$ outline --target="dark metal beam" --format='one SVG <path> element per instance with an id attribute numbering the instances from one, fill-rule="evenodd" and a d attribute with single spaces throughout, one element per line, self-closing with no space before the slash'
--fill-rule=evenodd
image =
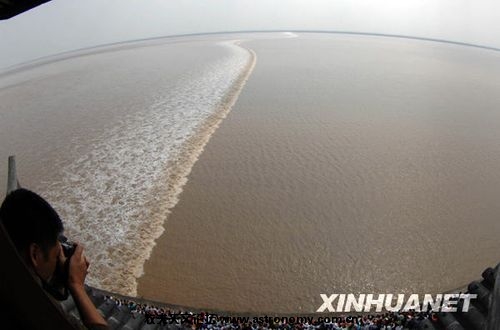
<path id="1" fill-rule="evenodd" d="M 44 3 L 51 1 L 52 0 L 0 0 L 0 20 L 5 20 L 31 9 Z"/>
<path id="2" fill-rule="evenodd" d="M 9 156 L 8 161 L 8 173 L 7 190 L 7 194 L 19 188 L 20 188 L 19 182 L 17 178 L 15 156 Z"/>
<path id="3" fill-rule="evenodd" d="M 494 287 L 493 289 L 491 302 L 489 310 L 488 321 L 488 330 L 496 330 L 500 329 L 500 264 L 498 264 L 496 268 L 496 274 Z"/>

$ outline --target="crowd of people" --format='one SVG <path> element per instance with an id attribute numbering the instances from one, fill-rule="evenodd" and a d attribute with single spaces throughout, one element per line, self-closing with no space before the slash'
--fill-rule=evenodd
<path id="1" fill-rule="evenodd" d="M 317 329 L 340 330 L 346 329 L 361 330 L 376 330 L 380 329 L 389 330 L 420 329 L 423 321 L 434 323 L 438 322 L 436 314 L 429 312 L 389 312 L 380 314 L 368 315 L 327 317 L 321 316 L 308 318 L 312 322 L 290 322 L 291 317 L 244 317 L 222 316 L 205 312 L 196 313 L 177 310 L 165 307 L 136 302 L 129 299 L 123 299 L 106 295 L 105 299 L 114 303 L 120 308 L 124 307 L 129 310 L 133 318 L 142 317 L 145 323 L 153 323 L 171 327 L 173 325 L 181 326 L 185 328 L 219 330 L 227 330 L 246 329 L 250 330 L 271 329 L 299 329 L 310 330 Z"/>

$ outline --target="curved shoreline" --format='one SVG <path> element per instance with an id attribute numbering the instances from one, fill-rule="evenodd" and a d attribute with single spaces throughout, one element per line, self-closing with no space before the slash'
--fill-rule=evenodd
<path id="1" fill-rule="evenodd" d="M 220 31 L 201 33 L 193 33 L 174 35 L 169 35 L 147 38 L 143 38 L 98 45 L 71 50 L 40 57 L 35 59 L 2 68 L 0 68 L 0 77 L 8 74 L 33 68 L 40 65 L 44 65 L 81 56 L 110 51 L 117 51 L 116 47 L 122 46 L 126 49 L 131 48 L 148 46 L 146 45 L 140 45 L 134 46 L 133 43 L 138 43 L 154 41 L 160 41 L 164 39 L 184 38 L 202 36 L 214 36 L 228 34 L 265 33 L 313 33 L 366 36 L 383 37 L 416 40 L 434 42 L 451 44 L 460 46 L 477 48 L 491 51 L 500 52 L 500 48 L 492 46 L 452 40 L 419 36 L 415 36 L 372 32 L 354 31 L 328 30 L 243 30 L 239 31 Z"/>

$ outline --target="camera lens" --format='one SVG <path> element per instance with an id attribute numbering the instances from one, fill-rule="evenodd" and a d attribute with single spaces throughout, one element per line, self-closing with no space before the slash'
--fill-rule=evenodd
<path id="1" fill-rule="evenodd" d="M 63 249 L 63 252 L 66 258 L 70 258 L 73 254 L 75 250 L 75 244 L 69 241 L 64 235 L 60 234 L 58 238 L 58 239 L 60 242 Z"/>

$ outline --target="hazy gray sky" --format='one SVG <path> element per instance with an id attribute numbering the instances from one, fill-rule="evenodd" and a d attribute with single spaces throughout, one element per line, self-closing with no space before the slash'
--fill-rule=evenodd
<path id="1" fill-rule="evenodd" d="M 0 21 L 0 69 L 41 57 L 71 50 L 102 44 L 135 39 L 178 34 L 223 31 L 272 29 L 343 30 L 409 35 L 444 39 L 481 44 L 500 48 L 500 2 L 496 0 L 267 0 L 54 0 L 46 4 L 6 21 Z"/>

